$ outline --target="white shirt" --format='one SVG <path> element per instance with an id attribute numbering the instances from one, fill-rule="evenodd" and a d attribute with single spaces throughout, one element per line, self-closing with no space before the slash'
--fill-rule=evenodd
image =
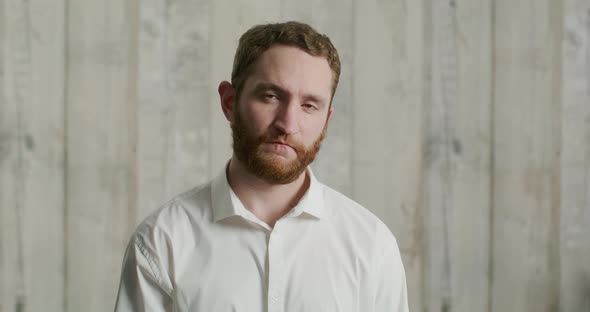
<path id="1" fill-rule="evenodd" d="M 142 222 L 130 240 L 125 256 L 115 311 L 191 311 L 304 312 L 357 311 L 361 312 L 408 311 L 405 274 L 396 240 L 385 224 L 363 207 L 341 194 L 317 181 L 309 168 L 310 187 L 297 205 L 271 227 L 260 220 L 244 207 L 229 185 L 224 171 L 211 182 L 177 196 Z"/>

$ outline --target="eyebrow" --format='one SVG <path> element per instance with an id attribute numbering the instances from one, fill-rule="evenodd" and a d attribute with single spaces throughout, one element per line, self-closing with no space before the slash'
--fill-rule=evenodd
<path id="1" fill-rule="evenodd" d="M 262 83 L 257 84 L 253 90 L 253 93 L 257 94 L 262 92 L 265 91 L 270 90 L 278 93 L 284 95 L 288 94 L 288 92 L 282 88 L 275 84 L 271 83 L 262 82 Z"/>
<path id="2" fill-rule="evenodd" d="M 253 90 L 253 94 L 258 94 L 264 91 L 270 90 L 275 92 L 280 95 L 284 96 L 289 94 L 289 92 L 277 85 L 273 83 L 267 82 L 261 82 L 256 85 Z M 327 102 L 322 96 L 311 94 L 304 94 L 303 97 L 305 100 L 309 100 L 318 104 L 322 106 Z"/>

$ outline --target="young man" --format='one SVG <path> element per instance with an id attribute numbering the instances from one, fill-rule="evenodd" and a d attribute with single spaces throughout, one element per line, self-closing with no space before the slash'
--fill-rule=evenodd
<path id="1" fill-rule="evenodd" d="M 231 82 L 223 81 L 218 87 L 223 113 L 231 125 L 233 140 L 233 156 L 219 176 L 209 183 L 177 196 L 145 220 L 132 236 L 125 257 L 115 311 L 363 311 L 408 311 L 405 274 L 396 240 L 386 226 L 365 208 L 319 182 L 308 166 L 318 152 L 333 110 L 332 101 L 340 73 L 340 61 L 336 50 L 327 37 L 318 33 L 308 25 L 296 22 L 255 26 L 241 36 L 235 58 Z"/>

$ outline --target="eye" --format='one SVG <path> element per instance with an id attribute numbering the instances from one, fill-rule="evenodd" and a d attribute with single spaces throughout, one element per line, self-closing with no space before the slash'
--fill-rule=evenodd
<path id="1" fill-rule="evenodd" d="M 267 99 L 278 99 L 278 98 L 275 94 L 271 93 L 267 93 L 263 94 L 263 97 Z"/>
<path id="2" fill-rule="evenodd" d="M 302 107 L 307 110 L 318 110 L 318 109 L 315 105 L 307 103 L 303 103 L 305 104 L 302 104 Z"/>
<path id="3" fill-rule="evenodd" d="M 280 101 L 280 99 L 277 94 L 270 92 L 266 92 L 268 93 L 262 93 L 261 96 L 261 100 L 264 102 L 268 103 L 272 103 Z"/>

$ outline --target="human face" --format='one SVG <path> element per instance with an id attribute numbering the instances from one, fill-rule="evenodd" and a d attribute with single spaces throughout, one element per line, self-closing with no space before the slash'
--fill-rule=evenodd
<path id="1" fill-rule="evenodd" d="M 298 178 L 315 157 L 320 148 L 321 143 L 326 131 L 328 119 L 331 115 L 331 94 L 332 72 L 325 58 L 312 56 L 297 48 L 286 46 L 274 46 L 262 54 L 245 83 L 238 104 L 233 110 L 232 127 L 234 153 L 251 173 L 271 183 L 283 184 L 291 182 Z"/>

